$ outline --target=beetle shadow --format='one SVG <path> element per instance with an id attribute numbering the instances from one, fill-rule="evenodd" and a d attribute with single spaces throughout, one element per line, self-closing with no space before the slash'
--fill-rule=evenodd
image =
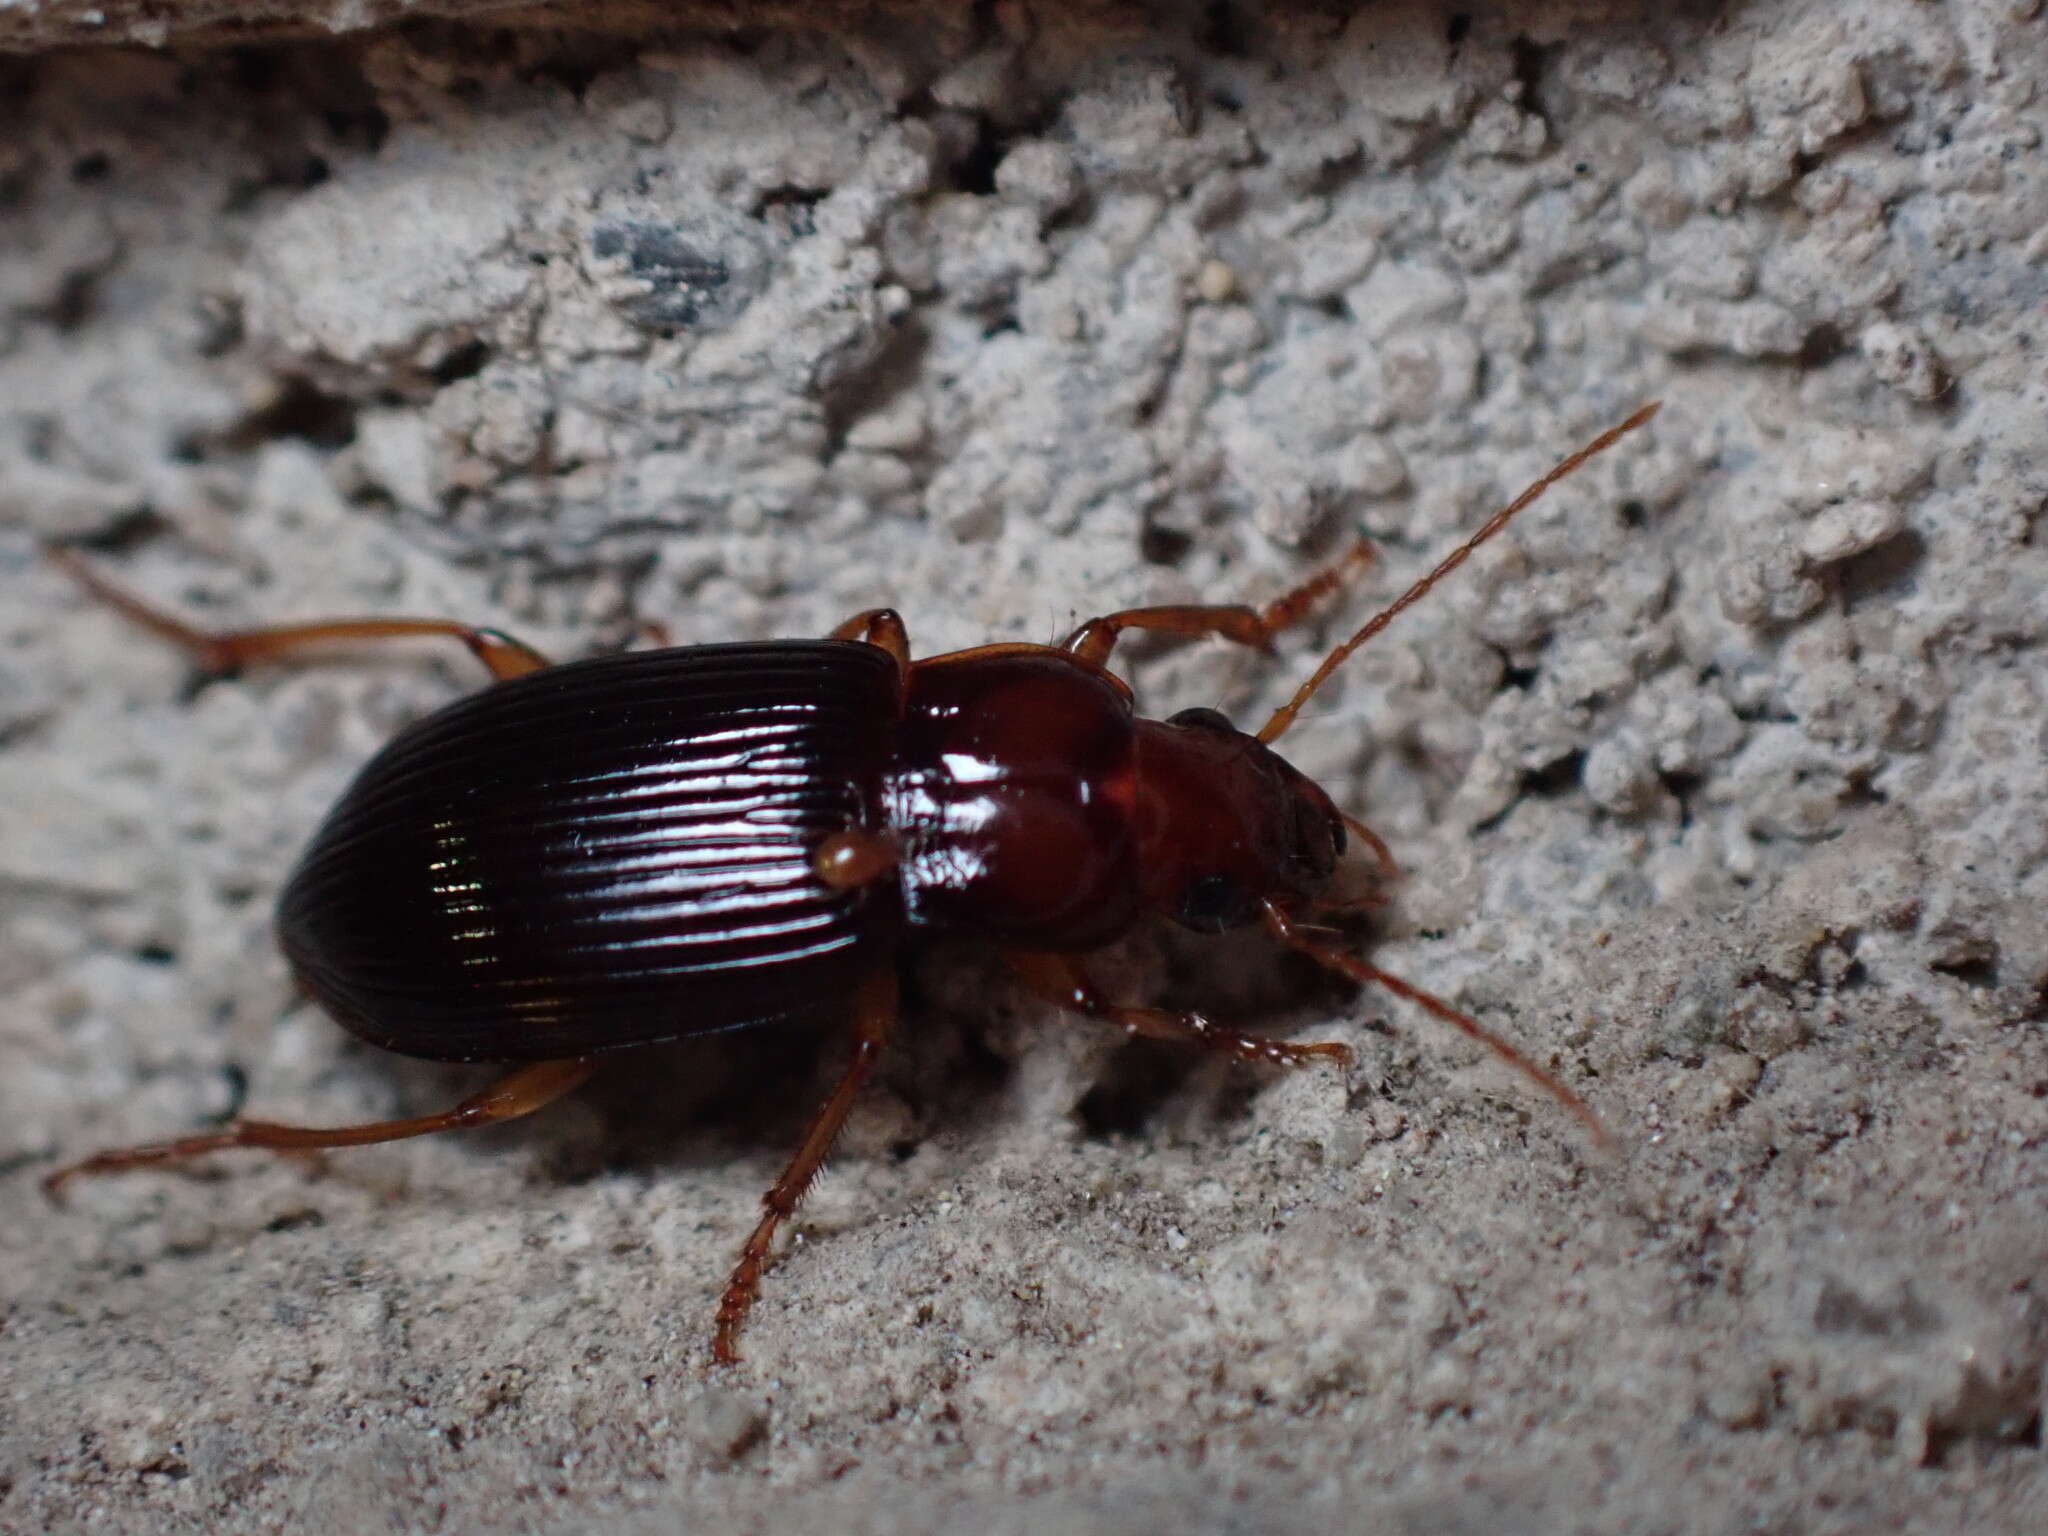
<path id="1" fill-rule="evenodd" d="M 566 1178 L 618 1172 L 651 1173 L 717 1166 L 738 1153 L 795 1145 L 826 1094 L 850 1043 L 851 1026 L 821 1019 L 785 1022 L 637 1048 L 607 1060 L 577 1096 L 602 1126 L 583 1162 L 555 1170 Z"/>
<path id="2" fill-rule="evenodd" d="M 851 1011 L 844 1017 L 808 1018 L 638 1049 L 607 1065 L 578 1095 L 602 1122 L 593 1160 L 577 1165 L 572 1148 L 557 1175 L 571 1178 L 605 1172 L 655 1173 L 721 1168 L 740 1155 L 792 1155 L 845 1071 L 855 1042 Z M 901 1023 L 855 1108 L 891 1094 L 908 1112 L 905 1128 L 887 1150 L 906 1160 L 929 1135 L 952 1126 L 975 1124 L 978 1112 L 1001 1088 L 1008 1066 L 984 1045 L 971 1022 L 931 1005 L 919 984 L 918 967 L 908 966 L 904 980 Z"/>
<path id="3" fill-rule="evenodd" d="M 464 1141 L 491 1152 L 525 1151 L 542 1180 L 571 1185 L 616 1172 L 646 1176 L 724 1169 L 736 1159 L 791 1156 L 843 1074 L 854 1042 L 851 1011 L 634 1048 L 603 1059 L 598 1073 L 574 1095 L 584 1118 L 549 1114 L 466 1133 Z M 1013 983 L 999 959 L 970 948 L 921 955 L 902 967 L 902 1019 L 861 1102 L 892 1096 L 905 1120 L 886 1152 L 902 1162 L 934 1136 L 971 1136 L 1000 1120 L 1016 1056 L 1051 1046 L 1041 1036 L 1059 1030 L 1114 1032 L 1112 1026 L 1077 1016 L 1059 1018 Z M 1314 1038 L 1330 1021 L 1355 1015 L 1359 988 L 1250 930 L 1213 937 L 1162 930 L 1136 941 L 1163 951 L 1157 966 L 1131 966 L 1113 952 L 1097 960 L 1106 991 L 1136 1004 L 1201 1012 L 1221 1025 L 1285 1039 Z M 1248 1114 L 1276 1071 L 1229 1061 L 1196 1046 L 1137 1038 L 1123 1041 L 1102 1057 L 1071 1110 L 1081 1135 L 1100 1140 L 1140 1139 L 1170 1121 L 1228 1122 Z M 405 1078 L 401 1096 L 409 1107 L 440 1103 L 476 1090 L 475 1069 L 389 1063 Z M 1164 974 L 1164 987 L 1134 994 L 1117 974 L 1136 968 Z"/>

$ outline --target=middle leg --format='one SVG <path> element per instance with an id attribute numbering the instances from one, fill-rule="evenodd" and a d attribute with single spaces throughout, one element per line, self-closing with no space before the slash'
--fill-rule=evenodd
<path id="1" fill-rule="evenodd" d="M 910 646 L 906 625 L 897 611 L 889 608 L 876 608 L 856 614 L 833 630 L 827 638 L 835 640 L 854 640 L 877 646 L 887 652 L 896 663 L 900 675 L 907 676 L 911 665 Z"/>
<path id="2" fill-rule="evenodd" d="M 739 1363 L 738 1336 L 757 1298 L 775 1234 L 804 1198 L 824 1165 L 865 1080 L 870 1075 L 896 1019 L 898 984 L 894 967 L 885 967 L 862 984 L 857 1001 L 858 1034 L 853 1058 L 831 1096 L 817 1114 L 786 1171 L 763 1198 L 764 1211 L 745 1244 L 722 1297 L 717 1316 L 713 1359 L 722 1366 Z"/>

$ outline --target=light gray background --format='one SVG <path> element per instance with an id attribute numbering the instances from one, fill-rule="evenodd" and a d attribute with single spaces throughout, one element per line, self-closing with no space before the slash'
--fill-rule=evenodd
<path id="1" fill-rule="evenodd" d="M 829 26 L 636 35 L 444 25 L 185 53 L 23 53 L 0 73 L 0 1520 L 6 1530 L 1301 1530 L 2038 1529 L 2048 1246 L 2048 786 L 2042 775 L 2048 430 L 2048 23 L 2037 0 L 1637 5 L 1557 0 L 1508 5 L 843 8 Z M 683 641 L 814 633 L 879 600 L 904 609 L 921 652 L 1058 631 L 1128 603 L 1271 596 L 1364 530 L 1386 555 L 1342 609 L 1359 616 L 1574 444 L 1652 396 L 1667 408 L 1352 664 L 1286 745 L 1407 865 L 1373 954 L 1478 1013 L 1583 1089 L 1628 1145 L 1602 1166 L 1558 1109 L 1397 1003 L 1320 986 L 1257 942 L 1140 937 L 1101 963 L 1119 989 L 1355 1045 L 1361 1070 L 1277 1078 L 1124 1044 L 1021 998 L 974 952 L 918 957 L 901 1045 L 765 1290 L 740 1372 L 707 1376 L 716 1290 L 833 1062 L 778 1038 L 643 1057 L 521 1127 L 287 1164 L 253 1157 L 91 1185 L 57 1213 L 35 1187 L 56 1158 L 189 1127 L 230 1105 L 318 1123 L 442 1106 L 478 1079 L 362 1050 L 293 996 L 268 934 L 268 907 L 297 847 L 357 764 L 399 723 L 476 682 L 467 658 L 428 651 L 187 688 L 183 662 L 79 597 L 34 555 L 39 536 L 94 539 L 123 580 L 211 623 L 410 611 L 496 622 L 563 656 L 623 643 L 651 619 Z M 1269 663 L 1216 645 L 1131 647 L 1130 670 L 1153 712 L 1211 702 L 1255 722 L 1343 629 L 1337 617 Z M 78 7 L 13 5 L 15 46 L 75 36 Z"/>

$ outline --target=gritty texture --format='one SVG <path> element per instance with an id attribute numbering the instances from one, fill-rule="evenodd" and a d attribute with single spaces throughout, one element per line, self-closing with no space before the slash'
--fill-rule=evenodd
<path id="1" fill-rule="evenodd" d="M 2039 1529 L 2048 1337 L 2048 550 L 2047 21 L 2037 0 L 1764 0 L 1730 7 L 1529 0 L 1511 5 L 962 7 L 728 36 L 427 28 L 226 52 L 57 54 L 0 62 L 0 1520 L 5 1531 L 1799 1531 Z M 38 539 L 82 540 L 123 581 L 210 624 L 411 611 L 493 622 L 560 656 L 624 645 L 658 622 L 678 641 L 816 634 L 877 601 L 903 609 L 919 652 L 1058 632 L 1126 604 L 1270 597 L 1366 532 L 1383 557 L 1341 604 L 1268 660 L 1217 644 L 1132 644 L 1124 658 L 1150 713 L 1209 703 L 1256 722 L 1335 637 L 1574 444 L 1656 396 L 1664 414 L 1564 487 L 1340 673 L 1285 748 L 1388 839 L 1408 871 L 1374 926 L 1373 957 L 1483 1016 L 1587 1094 L 1624 1146 L 1602 1162 L 1560 1109 L 1400 1004 L 1307 977 L 1259 939 L 1141 934 L 1097 963 L 1113 989 L 1356 1048 L 1359 1069 L 1276 1076 L 1111 1038 L 1017 995 L 973 948 L 910 956 L 907 1026 L 765 1288 L 738 1371 L 709 1370 L 709 1318 L 734 1251 L 837 1061 L 836 1044 L 758 1036 L 656 1053 L 524 1125 L 292 1163 L 251 1156 L 83 1185 L 60 1212 L 36 1188 L 57 1159 L 250 1111 L 314 1124 L 442 1107 L 480 1078 L 365 1050 L 295 997 L 269 936 L 269 907 L 296 850 L 356 766 L 398 725 L 477 681 L 468 657 L 426 649 L 207 683 L 37 559 Z"/>
<path id="2" fill-rule="evenodd" d="M 478 20 L 493 26 L 644 37 L 653 31 L 692 27 L 712 31 L 811 24 L 857 26 L 881 16 L 929 18 L 934 11 L 965 10 L 970 0 L 0 0 L 0 52 L 32 52 L 67 46 L 103 47 L 115 43 L 153 47 L 268 42 L 283 38 L 348 34 L 426 20 Z M 1127 6 L 1130 0 L 1073 0 L 1077 4 L 1103 9 Z"/>

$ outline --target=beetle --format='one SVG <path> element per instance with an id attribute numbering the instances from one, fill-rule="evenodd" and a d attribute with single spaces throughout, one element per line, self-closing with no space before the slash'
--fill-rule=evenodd
<path id="1" fill-rule="evenodd" d="M 1211 636 L 1262 649 L 1370 559 L 1369 543 L 1266 606 L 1187 605 L 1124 610 L 1084 622 L 1058 646 L 1003 642 L 913 661 L 904 621 L 890 608 L 860 613 L 825 639 L 671 647 L 555 664 L 502 632 L 434 619 L 352 619 L 207 634 L 145 604 L 64 547 L 49 555 L 92 595 L 220 674 L 332 643 L 427 635 L 461 640 L 497 681 L 405 728 L 361 770 L 285 883 L 276 916 L 280 942 L 304 988 L 344 1027 L 380 1048 L 416 1058 L 516 1064 L 509 1076 L 442 1113 L 329 1129 L 240 1120 L 214 1131 L 90 1156 L 46 1176 L 53 1199 L 72 1179 L 247 1147 L 289 1151 L 389 1141 L 523 1117 L 582 1085 L 610 1052 L 833 1012 L 852 998 L 854 1052 L 747 1237 L 715 1315 L 714 1360 L 732 1364 L 777 1233 L 815 1179 L 897 1020 L 896 947 L 915 933 L 958 932 L 995 941 L 1026 988 L 1061 1007 L 1142 1034 L 1279 1066 L 1352 1060 L 1343 1043 L 1291 1043 L 1221 1028 L 1199 1014 L 1117 1004 L 1099 993 L 1079 960 L 1154 913 L 1206 934 L 1259 923 L 1278 942 L 1359 983 L 1382 986 L 1477 1041 L 1574 1114 L 1604 1147 L 1602 1124 L 1572 1088 L 1456 1007 L 1336 946 L 1312 921 L 1339 907 L 1332 881 L 1352 837 L 1391 868 L 1387 845 L 1272 750 L 1331 672 L 1559 480 L 1655 415 L 1650 403 L 1545 474 L 1342 644 L 1254 734 L 1205 707 L 1147 720 L 1108 661 L 1125 631 Z"/>

